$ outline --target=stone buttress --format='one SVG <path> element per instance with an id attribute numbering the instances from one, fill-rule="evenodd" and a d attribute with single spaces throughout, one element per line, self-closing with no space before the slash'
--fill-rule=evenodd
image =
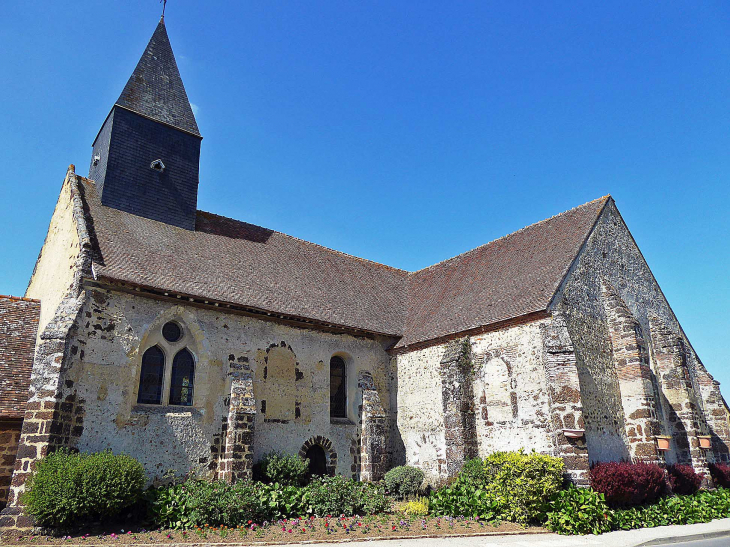
<path id="1" fill-rule="evenodd" d="M 256 404 L 254 396 L 252 373 L 248 370 L 240 370 L 233 373 L 226 432 L 222 456 L 218 465 L 219 478 L 231 483 L 252 478 L 253 456 L 253 450 L 255 427 Z M 248 365 L 236 365 L 243 369 L 248 369 Z"/>
<path id="2" fill-rule="evenodd" d="M 629 453 L 633 461 L 642 461 L 648 463 L 664 464 L 664 458 L 657 448 L 655 439 L 660 433 L 660 425 L 657 414 L 657 402 L 649 359 L 649 351 L 639 323 L 633 316 L 628 308 L 612 287 L 605 281 L 602 285 L 602 298 L 606 314 L 614 365 L 618 379 L 621 399 L 625 417 L 624 425 L 628 444 Z"/>
<path id="3" fill-rule="evenodd" d="M 543 327 L 544 360 L 551 418 L 551 433 L 554 449 L 554 455 L 562 458 L 566 465 L 567 474 L 573 482 L 579 485 L 588 485 L 589 462 L 584 432 L 583 408 L 574 347 L 562 316 L 556 313 L 549 324 Z"/>
<path id="4" fill-rule="evenodd" d="M 361 426 L 360 433 L 360 481 L 377 481 L 383 478 L 388 469 L 389 463 L 389 457 L 387 448 L 388 418 L 374 384 L 372 376 L 368 373 L 360 373 L 358 380 L 358 387 L 362 392 Z"/>
<path id="5" fill-rule="evenodd" d="M 668 419 L 670 430 L 676 449 L 676 455 L 678 463 L 692 466 L 697 473 L 703 473 L 709 478 L 708 464 L 706 455 L 700 447 L 698 436 L 709 433 L 701 415 L 701 410 L 698 406 L 687 362 L 687 353 L 683 339 L 669 328 L 666 324 L 656 317 L 651 317 L 650 322 L 650 331 L 653 344 L 656 371 L 662 391 L 667 403 Z"/>
<path id="6" fill-rule="evenodd" d="M 447 346 L 440 363 L 440 372 L 442 383 L 442 396 L 444 427 L 446 450 L 446 469 L 449 477 L 455 476 L 467 460 L 477 457 L 478 449 L 472 378 L 473 374 L 471 359 L 471 343 L 468 338 L 452 341 Z"/>

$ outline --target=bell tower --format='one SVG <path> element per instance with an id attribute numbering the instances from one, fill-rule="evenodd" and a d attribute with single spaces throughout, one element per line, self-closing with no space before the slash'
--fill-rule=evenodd
<path id="1" fill-rule="evenodd" d="M 120 96 L 112 108 L 94 141 L 89 178 L 95 180 L 103 205 L 190 230 L 195 230 L 201 136 L 176 63 L 166 30 L 163 15 L 135 69 Z"/>

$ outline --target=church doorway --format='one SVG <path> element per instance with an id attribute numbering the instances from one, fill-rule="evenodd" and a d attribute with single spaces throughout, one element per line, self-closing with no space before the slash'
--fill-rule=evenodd
<path id="1" fill-rule="evenodd" d="M 310 476 L 324 476 L 328 474 L 327 469 L 327 459 L 323 447 L 317 445 L 313 445 L 306 450 L 305 459 L 309 459 L 309 470 L 308 472 Z"/>

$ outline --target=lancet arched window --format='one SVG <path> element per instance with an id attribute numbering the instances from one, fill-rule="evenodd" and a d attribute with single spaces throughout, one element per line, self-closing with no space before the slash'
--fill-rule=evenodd
<path id="1" fill-rule="evenodd" d="M 137 401 L 139 404 L 189 406 L 193 404 L 195 369 L 195 357 L 186 345 L 188 334 L 183 326 L 174 320 L 164 324 L 162 328 L 150 335 L 151 342 L 155 344 L 143 353 Z"/>
<path id="2" fill-rule="evenodd" d="M 193 356 L 187 348 L 183 348 L 174 356 L 172 367 L 169 404 L 173 405 L 192 406 L 193 396 L 194 372 L 194 360 Z"/>
<path id="3" fill-rule="evenodd" d="M 346 418 L 346 368 L 344 358 L 337 356 L 333 356 L 330 361 L 330 413 L 331 417 Z"/>
<path id="4" fill-rule="evenodd" d="M 142 363 L 138 396 L 138 403 L 147 404 L 160 404 L 162 393 L 164 375 L 165 357 L 163 351 L 157 346 L 153 346 L 146 350 L 142 358 Z"/>

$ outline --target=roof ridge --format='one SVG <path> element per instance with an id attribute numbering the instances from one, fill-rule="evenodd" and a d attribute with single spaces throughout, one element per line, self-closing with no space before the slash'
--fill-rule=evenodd
<path id="1" fill-rule="evenodd" d="M 235 222 L 249 225 L 250 226 L 267 230 L 285 237 L 291 239 L 313 246 L 323 249 L 332 253 L 340 255 L 379 266 L 402 273 L 408 274 L 412 273 L 407 270 L 391 266 L 372 260 L 360 257 L 316 243 L 269 228 L 255 224 L 210 212 L 201 210 L 197 212 Z"/>
<path id="2" fill-rule="evenodd" d="M 600 201 L 606 201 L 612 198 L 610 194 L 601 197 L 582 204 L 542 220 L 528 225 L 520 229 L 495 239 L 459 254 L 420 269 L 409 273 L 410 276 L 444 264 L 477 251 L 496 242 L 507 239 L 528 229 L 533 228 L 539 225 L 550 221 L 579 209 Z"/>
<path id="3" fill-rule="evenodd" d="M 40 300 L 26 297 L 21 297 L 9 295 L 4 295 L 0 294 L 0 299 L 5 299 L 13 301 L 23 301 L 35 303 L 40 303 Z"/>

